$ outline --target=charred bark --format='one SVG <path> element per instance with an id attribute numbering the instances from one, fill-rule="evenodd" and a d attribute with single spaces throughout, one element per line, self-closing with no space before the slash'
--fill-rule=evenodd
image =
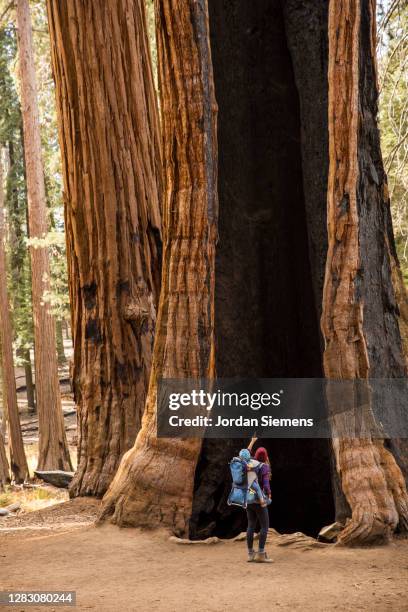
<path id="1" fill-rule="evenodd" d="M 148 384 L 160 281 L 161 222 L 160 218 L 161 168 L 158 118 L 147 36 L 144 3 L 127 0 L 111 3 L 49 0 L 48 7 L 64 176 L 67 247 L 74 351 L 73 383 L 79 421 L 78 469 L 70 489 L 71 495 L 103 495 L 112 480 L 122 455 L 131 447 L 140 428 Z"/>
<path id="2" fill-rule="evenodd" d="M 217 178 L 216 111 L 208 33 L 207 0 L 184 0 L 177 2 L 158 0 L 156 4 L 157 35 L 165 169 L 165 195 L 163 215 L 164 243 L 162 282 L 151 379 L 143 423 L 134 447 L 125 455 L 113 482 L 104 498 L 101 519 L 112 515 L 112 521 L 121 525 L 160 525 L 170 527 L 178 534 L 186 533 L 191 510 L 195 467 L 201 444 L 200 440 L 157 439 L 156 434 L 156 399 L 158 378 L 180 378 L 213 377 L 214 370 L 214 261 L 217 226 Z"/>
<path id="3" fill-rule="evenodd" d="M 327 8 L 324 3 L 258 0 L 250 5 L 243 0 L 227 4 L 209 0 L 211 42 L 216 95 L 219 108 L 218 134 L 219 150 L 218 186 L 220 205 L 215 277 L 216 366 L 217 376 L 268 377 L 322 377 L 319 323 L 327 241 L 326 231 L 327 141 Z M 332 521 L 333 511 L 330 472 L 329 444 L 323 440 L 276 440 L 261 441 L 268 448 L 273 465 L 273 526 L 282 531 L 302 530 L 315 536 L 323 523 Z M 228 461 L 248 440 L 205 440 L 196 473 L 191 535 L 197 537 L 213 533 L 223 536 L 234 534 L 245 526 L 245 515 L 225 505 L 229 484 Z M 299 490 L 304 501 L 300 509 L 296 500 Z"/>

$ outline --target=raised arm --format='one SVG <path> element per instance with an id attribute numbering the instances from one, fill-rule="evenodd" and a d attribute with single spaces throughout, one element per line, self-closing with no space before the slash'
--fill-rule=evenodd
<path id="1" fill-rule="evenodd" d="M 254 445 L 257 440 L 257 437 L 253 437 L 251 440 L 249 445 L 248 446 L 248 450 L 251 452 Z"/>

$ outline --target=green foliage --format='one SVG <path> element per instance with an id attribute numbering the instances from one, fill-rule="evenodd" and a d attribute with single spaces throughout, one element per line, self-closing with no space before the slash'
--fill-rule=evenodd
<path id="1" fill-rule="evenodd" d="M 0 30 L 0 147 L 6 149 L 8 165 L 5 198 L 5 204 L 7 216 L 7 227 L 8 283 L 8 289 L 11 301 L 16 347 L 32 348 L 33 340 L 32 308 L 31 299 L 31 280 L 29 259 L 27 249 L 27 201 L 25 180 L 21 109 L 12 72 L 16 61 L 17 47 L 15 30 L 12 24 L 8 24 Z"/>
<path id="2" fill-rule="evenodd" d="M 388 179 L 395 236 L 398 254 L 405 279 L 408 285 L 408 0 L 389 0 L 379 3 L 379 48 L 380 114 L 380 125 L 383 157 Z"/>
<path id="3" fill-rule="evenodd" d="M 15 348 L 33 348 L 33 338 L 30 261 L 28 248 L 32 243 L 34 248 L 38 241 L 30 241 L 27 220 L 27 199 L 24 162 L 23 127 L 19 98 L 18 57 L 14 10 L 11 5 L 0 26 L 0 145 L 6 149 L 8 161 L 5 205 L 7 226 L 8 284 L 15 336 Z M 35 56 L 43 159 L 50 230 L 43 242 L 49 248 L 51 269 L 50 289 L 43 297 L 44 302 L 50 303 L 57 318 L 61 320 L 69 318 L 69 305 L 62 198 L 62 183 L 54 93 L 54 86 L 51 70 L 49 41 L 45 1 L 34 0 L 30 2 L 33 27 L 33 40 Z M 7 6 L 0 0 L 0 15 Z"/>
<path id="4" fill-rule="evenodd" d="M 65 235 L 62 230 L 56 231 L 55 229 L 48 232 L 46 237 L 42 239 L 34 238 L 29 239 L 28 244 L 34 248 L 43 247 L 47 247 L 49 251 L 52 264 L 50 285 L 50 289 L 45 292 L 43 296 L 43 302 L 49 303 L 56 318 L 60 320 L 68 319 L 70 306 L 69 301 L 66 259 L 65 240 Z"/>
<path id="5" fill-rule="evenodd" d="M 55 101 L 55 90 L 51 67 L 50 46 L 48 30 L 46 6 L 44 0 L 32 0 L 30 4 L 33 27 L 33 42 L 35 54 L 36 72 L 38 87 L 38 101 L 40 118 L 43 160 L 50 231 L 47 235 L 45 245 L 49 248 L 51 271 L 50 289 L 43 297 L 44 301 L 50 303 L 57 320 L 69 320 L 70 315 L 65 240 L 61 164 Z"/>

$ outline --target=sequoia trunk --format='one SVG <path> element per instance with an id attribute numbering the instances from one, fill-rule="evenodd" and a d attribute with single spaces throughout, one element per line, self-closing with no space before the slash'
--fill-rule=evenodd
<path id="1" fill-rule="evenodd" d="M 93 2 L 48 0 L 48 11 L 64 177 L 67 248 L 74 351 L 73 382 L 79 425 L 78 469 L 70 490 L 71 495 L 102 495 L 110 484 L 123 453 L 131 447 L 140 428 L 148 385 L 160 282 L 161 236 L 160 206 L 161 196 L 161 163 L 158 119 L 143 0 L 120 0 L 116 2 Z"/>
<path id="2" fill-rule="evenodd" d="M 170 527 L 180 534 L 186 533 L 191 510 L 195 468 L 201 445 L 201 440 L 157 439 L 156 434 L 156 408 L 157 384 L 160 377 L 169 378 L 210 377 L 214 376 L 214 261 L 217 226 L 217 179 L 216 110 L 209 43 L 207 0 L 157 0 L 156 5 L 157 36 L 165 169 L 165 195 L 163 215 L 164 241 L 162 284 L 151 377 L 143 424 L 134 446 L 125 456 L 103 502 L 102 518 L 112 515 L 113 522 L 122 525 L 160 525 Z"/>
<path id="3" fill-rule="evenodd" d="M 163 282 L 151 382 L 143 425 L 134 448 L 127 453 L 104 500 L 101 518 L 112 515 L 117 524 L 169 526 L 177 533 L 186 533 L 189 518 L 191 536 L 232 535 L 243 529 L 243 521 L 226 506 L 227 462 L 245 441 L 162 440 L 155 437 L 157 380 L 160 376 L 177 378 L 212 375 L 215 364 L 219 376 L 364 378 L 407 376 L 401 337 L 403 321 L 396 304 L 391 268 L 397 265 L 376 118 L 376 89 L 373 49 L 374 6 L 372 0 L 259 0 L 228 3 L 208 0 L 215 92 L 220 107 L 218 180 L 220 203 L 219 224 L 202 202 L 216 202 L 215 181 L 215 143 L 214 122 L 205 122 L 213 95 L 207 19 L 201 28 L 194 7 L 204 7 L 202 2 L 175 3 L 171 11 L 168 0 L 156 0 L 166 173 L 165 231 Z M 379 440 L 343 440 L 336 446 L 334 460 L 327 440 L 262 440 L 272 455 L 273 526 L 285 531 L 303 530 L 315 536 L 320 526 L 334 519 L 333 495 L 344 519 L 352 518 L 339 540 L 347 545 L 386 539 L 390 532 L 406 522 L 406 488 L 395 458 L 398 443 L 389 452 Z M 214 239 L 219 234 L 214 268 Z M 184 299 L 189 291 L 188 317 Z M 217 353 L 212 349 L 214 334 L 217 340 Z"/>
<path id="4" fill-rule="evenodd" d="M 325 340 L 324 371 L 327 378 L 346 379 L 406 375 L 406 367 L 398 322 L 398 311 L 392 284 L 391 260 L 388 240 L 389 206 L 385 176 L 381 158 L 376 120 L 375 26 L 375 4 L 370 0 L 331 0 L 329 12 L 329 162 L 328 201 L 328 249 L 323 300 L 322 329 Z M 402 528 L 408 528 L 408 496 L 403 476 L 393 456 L 381 440 L 361 439 L 347 439 L 342 436 L 333 443 L 342 487 L 352 512 L 351 520 L 341 534 L 339 542 L 359 544 L 387 538 L 399 523 Z"/>
<path id="5" fill-rule="evenodd" d="M 8 430 L 9 440 L 11 469 L 16 483 L 22 483 L 29 477 L 29 473 L 25 453 L 20 423 L 16 389 L 13 354 L 11 321 L 7 288 L 7 274 L 5 245 L 4 202 L 3 179 L 3 163 L 0 156 L 0 327 L 2 362 L 2 371 L 4 395 L 3 394 L 4 411 L 7 416 L 9 426 Z"/>
<path id="6" fill-rule="evenodd" d="M 72 469 L 66 437 L 61 402 L 57 365 L 55 329 L 55 322 L 48 303 L 43 302 L 44 292 L 49 288 L 50 268 L 47 247 L 40 244 L 31 247 L 32 292 L 35 350 L 35 378 L 37 405 L 39 418 L 39 446 L 38 469 L 43 470 L 63 469 L 68 470 Z M 32 44 L 31 20 L 28 0 L 17 0 L 18 39 L 21 87 L 21 101 L 24 131 L 24 150 L 26 165 L 30 239 L 44 239 L 47 232 L 46 201 L 43 168 L 42 164 L 36 80 Z"/>

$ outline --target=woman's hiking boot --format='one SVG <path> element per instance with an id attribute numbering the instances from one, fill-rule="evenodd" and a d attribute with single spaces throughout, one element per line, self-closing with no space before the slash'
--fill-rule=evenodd
<path id="1" fill-rule="evenodd" d="M 255 551 L 248 551 L 248 557 L 247 561 L 250 562 L 254 562 L 255 560 Z"/>
<path id="2" fill-rule="evenodd" d="M 274 562 L 270 559 L 265 551 L 262 552 L 258 551 L 255 555 L 254 561 L 260 563 L 270 563 Z"/>

